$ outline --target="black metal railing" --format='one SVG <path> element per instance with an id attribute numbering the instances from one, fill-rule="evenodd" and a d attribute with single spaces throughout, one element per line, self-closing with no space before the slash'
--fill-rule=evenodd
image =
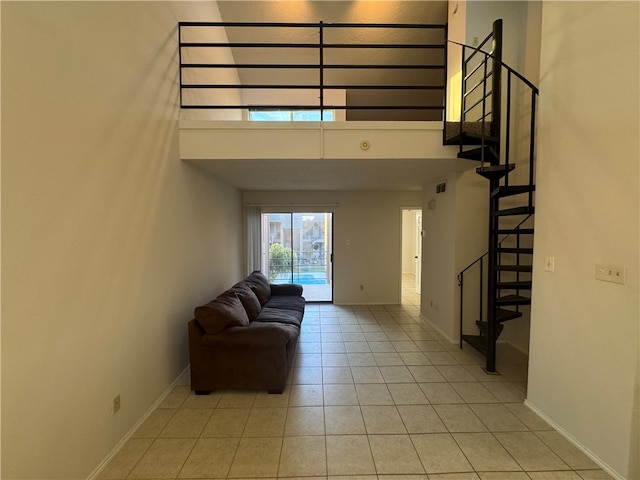
<path id="1" fill-rule="evenodd" d="M 447 83 L 446 61 L 447 49 L 447 25 L 435 24 L 274 23 L 237 22 L 179 22 L 180 104 L 183 109 L 243 110 L 319 110 L 321 115 L 326 110 L 345 111 L 346 119 L 380 119 L 443 120 Z M 332 92 L 342 95 L 340 102 L 331 97 Z M 244 38 L 262 38 L 260 42 L 248 41 Z"/>
<path id="2" fill-rule="evenodd" d="M 531 289 L 531 279 L 521 280 L 521 273 L 525 271 L 530 278 L 531 264 L 523 262 L 522 255 L 530 256 L 534 250 L 528 245 L 520 245 L 524 236 L 529 244 L 534 229 L 522 227 L 534 213 L 536 120 L 538 89 L 522 75 L 502 61 L 502 20 L 496 20 L 491 33 L 476 48 L 450 41 L 454 48 L 461 48 L 461 93 L 459 118 L 454 122 L 445 123 L 445 144 L 459 144 L 459 157 L 480 160 L 477 172 L 489 180 L 490 201 L 488 251 L 463 269 L 458 276 L 460 291 L 460 345 L 464 339 L 487 356 L 487 372 L 495 372 L 495 342 L 503 327 L 502 322 L 521 316 L 520 305 L 530 304 L 530 299 L 520 295 L 520 290 Z M 476 323 L 481 336 L 464 335 L 465 311 L 473 300 L 480 308 Z M 474 277 L 479 289 L 478 298 L 468 299 L 465 295 L 465 275 L 472 269 L 478 271 L 480 277 Z M 524 219 L 514 227 L 510 218 L 525 215 Z M 512 295 L 500 296 L 503 290 L 516 292 Z M 507 203 L 508 209 L 501 205 L 501 199 Z M 515 310 L 502 308 L 515 305 Z M 504 242 L 511 238 L 510 244 L 506 247 Z M 483 51 L 489 44 L 491 51 Z"/>
<path id="3" fill-rule="evenodd" d="M 459 342 L 461 349 L 463 344 L 462 335 L 464 331 L 465 316 L 466 312 L 464 306 L 465 292 L 464 287 L 465 273 L 474 271 L 473 267 L 479 265 L 477 269 L 478 297 L 478 310 L 477 315 L 471 316 L 482 322 L 485 320 L 486 315 L 484 298 L 487 294 L 485 282 L 486 282 L 485 272 L 488 270 L 485 266 L 489 252 L 485 252 L 459 272 L 457 276 L 458 285 L 460 289 L 459 300 L 459 315 L 460 337 Z M 504 243 L 514 238 L 516 241 L 516 248 L 520 249 L 520 237 L 519 233 L 524 231 L 529 228 L 525 224 L 530 221 L 533 215 L 528 215 L 513 228 L 513 231 L 505 235 L 498 243 L 498 248 L 502 247 Z M 518 266 L 522 264 L 520 254 L 516 253 L 516 260 L 514 264 Z M 516 282 L 520 282 L 520 272 L 516 270 Z M 517 288 L 515 292 L 520 292 Z"/>
<path id="4" fill-rule="evenodd" d="M 534 184 L 534 166 L 536 135 L 535 131 L 537 103 L 539 89 L 521 74 L 496 57 L 493 49 L 490 53 L 480 50 L 481 46 L 494 37 L 490 35 L 476 48 L 453 41 L 447 43 L 462 49 L 463 60 L 460 117 L 455 122 L 447 121 L 445 125 L 445 143 L 451 143 L 448 139 L 454 137 L 461 153 L 469 146 L 469 138 L 459 132 L 471 132 L 477 138 L 477 142 L 481 147 L 481 166 L 490 161 L 487 157 L 488 147 L 490 143 L 494 154 L 508 169 L 510 164 L 515 163 L 512 158 L 525 156 L 529 161 L 527 184 Z M 519 150 L 515 156 L 512 143 L 514 136 L 514 122 L 521 122 L 523 111 L 528 111 L 527 132 L 519 135 L 519 141 L 526 137 L 526 151 L 522 151 L 522 145 L 515 145 Z M 481 70 L 482 78 L 469 86 L 470 79 Z M 475 99 L 472 94 L 481 87 L 483 93 Z M 513 118 L 513 111 L 517 108 L 520 116 L 517 120 Z M 493 146 L 492 141 L 501 137 L 502 141 Z M 482 58 L 472 67 L 470 62 L 478 58 Z M 532 192 L 529 197 L 529 206 L 533 205 Z M 502 94 L 502 86 L 506 82 L 506 91 Z M 509 176 L 505 177 L 505 185 L 509 185 Z M 519 104 L 514 108 L 515 103 Z"/>

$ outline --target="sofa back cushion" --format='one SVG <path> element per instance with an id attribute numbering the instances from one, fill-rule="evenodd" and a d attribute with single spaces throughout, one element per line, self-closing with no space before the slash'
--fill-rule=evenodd
<path id="1" fill-rule="evenodd" d="M 254 292 L 247 285 L 243 284 L 239 284 L 232 287 L 231 291 L 235 292 L 240 300 L 247 314 L 249 321 L 253 321 L 259 314 L 261 310 L 261 306 L 260 302 Z"/>
<path id="2" fill-rule="evenodd" d="M 207 334 L 216 334 L 230 326 L 249 326 L 249 320 L 244 306 L 236 293 L 231 291 L 226 291 L 215 299 L 207 304 L 195 308 L 194 315 L 199 324 L 200 324 Z"/>
<path id="3" fill-rule="evenodd" d="M 253 291 L 260 302 L 261 305 L 263 305 L 268 301 L 271 296 L 271 289 L 269 281 L 260 271 L 254 271 L 253 273 L 244 279 L 242 283 L 246 285 Z"/>

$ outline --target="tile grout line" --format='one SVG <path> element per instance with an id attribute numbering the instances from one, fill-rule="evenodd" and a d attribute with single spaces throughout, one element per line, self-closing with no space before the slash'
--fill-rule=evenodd
<path id="1" fill-rule="evenodd" d="M 427 403 L 407 404 L 410 405 L 428 405 L 433 409 L 438 419 L 442 422 L 446 429 L 447 434 L 452 438 L 468 462 L 472 467 L 477 476 L 479 474 L 462 449 L 454 436 L 455 433 L 477 433 L 475 432 L 454 432 L 446 425 L 441 415 L 434 407 L 438 405 L 463 405 L 467 407 L 478 421 L 482 424 L 487 431 L 498 443 L 502 448 L 506 448 L 494 433 L 505 433 L 502 431 L 493 431 L 484 419 L 483 421 L 472 408 L 473 405 L 501 405 L 509 411 L 523 426 L 524 430 L 516 430 L 519 432 L 526 432 L 534 435 L 557 457 L 569 468 L 569 472 L 578 472 L 567 464 L 561 456 L 537 434 L 533 427 L 523 421 L 509 409 L 507 405 L 514 404 L 518 404 L 521 402 L 505 401 L 498 397 L 490 390 L 486 386 L 481 380 L 475 377 L 468 382 L 457 382 L 451 381 L 445 377 L 443 382 L 434 382 L 448 385 L 459 393 L 452 385 L 458 383 L 471 383 L 480 385 L 494 397 L 496 401 L 486 402 L 475 402 L 469 398 L 461 398 L 463 403 L 459 404 L 455 403 L 445 403 L 435 404 L 431 403 L 431 399 L 423 392 Z M 384 323 L 379 323 L 379 319 L 373 315 L 373 319 L 367 316 L 360 319 L 357 315 L 341 316 L 328 316 L 327 319 L 335 319 L 335 322 L 327 322 L 326 325 L 339 325 L 342 334 L 347 333 L 342 331 L 342 326 L 352 325 L 356 325 L 363 334 L 361 325 L 375 325 L 381 327 L 384 332 L 398 332 L 397 327 L 405 333 L 417 331 L 422 331 L 428 334 L 427 329 L 423 328 L 413 330 L 413 326 L 420 326 L 419 322 L 404 318 L 398 319 L 394 315 L 391 311 L 389 317 L 384 316 L 380 316 Z M 321 335 L 319 343 L 319 356 L 320 366 L 320 384 L 318 385 L 322 390 L 322 394 L 321 405 L 323 414 L 324 440 L 325 468 L 329 477 L 329 464 L 327 438 L 329 435 L 327 431 L 327 423 L 325 395 L 325 387 L 328 385 L 342 385 L 341 383 L 329 384 L 324 382 L 329 380 L 325 375 L 325 368 L 339 368 L 335 366 L 325 365 L 323 343 Z M 368 385 L 362 383 L 356 383 L 353 377 L 353 366 L 348 356 L 349 353 L 345 347 L 343 353 L 346 357 L 347 366 L 352 374 L 352 382 L 345 383 L 344 385 L 352 385 L 356 396 L 357 406 L 360 413 L 360 417 L 365 427 L 369 448 L 375 471 L 375 475 L 381 475 L 376 464 L 371 443 L 371 435 L 377 435 L 368 431 L 362 410 L 362 400 L 358 394 L 357 385 Z M 382 373 L 384 367 L 402 366 L 408 369 L 409 366 L 397 350 L 398 345 L 394 345 L 393 341 L 389 340 L 394 349 L 393 353 L 399 356 L 402 361 L 402 365 L 381 365 L 379 361 L 374 354 L 383 352 L 373 352 L 370 344 L 377 342 L 367 340 L 365 336 L 365 341 L 376 364 L 375 367 L 382 376 L 383 383 L 374 383 L 369 385 L 384 385 L 391 396 L 389 385 L 396 385 L 391 378 L 392 384 L 387 380 Z M 248 405 L 249 413 L 244 423 L 242 432 L 239 437 L 235 452 L 228 469 L 227 476 L 228 477 L 240 447 L 240 442 L 246 431 L 251 413 L 254 409 L 263 408 L 256 405 L 257 397 L 254 396 L 251 401 L 251 405 Z M 400 414 L 399 405 L 393 397 L 391 397 L 393 403 L 389 406 L 393 406 L 395 411 L 399 416 L 407 436 L 411 439 L 414 452 L 417 453 L 412 434 L 409 433 L 405 418 Z M 150 444 L 145 451 L 146 453 L 155 440 L 161 437 L 162 432 L 166 429 L 167 425 L 176 415 L 178 410 L 189 407 L 185 405 L 187 396 L 181 403 L 171 416 L 163 428 L 153 438 Z M 284 446 L 287 418 L 286 414 L 280 446 L 281 448 L 277 470 L 276 477 L 279 477 L 280 469 L 284 452 Z M 410 372 L 413 382 L 400 382 L 405 384 L 416 385 L 422 390 L 421 384 L 412 372 Z M 469 373 L 468 367 L 474 366 L 471 364 L 465 364 L 455 357 L 456 362 L 454 365 L 459 366 Z M 322 313 L 312 319 L 316 320 L 319 328 L 319 333 L 321 334 L 323 322 Z M 301 356 L 294 359 L 294 368 L 305 368 L 300 366 Z M 289 389 L 294 385 L 309 385 L 308 383 L 296 384 L 293 383 L 293 377 L 291 377 L 288 382 Z M 416 352 L 420 353 L 428 359 L 425 351 L 421 350 L 420 345 L 415 345 L 417 348 Z M 290 403 L 291 399 L 290 395 L 285 408 L 286 412 L 293 407 Z M 507 451 L 507 453 L 514 462 L 522 468 L 520 462 Z M 424 366 L 433 366 L 438 372 L 442 373 L 440 368 L 444 365 L 421 365 Z M 210 420 L 215 410 L 219 408 L 219 400 L 216 405 L 212 408 L 212 412 L 208 419 Z M 145 455 L 143 453 L 127 476 L 131 474 L 135 467 Z M 505 378 L 505 384 L 515 386 L 514 382 Z M 422 460 L 418 455 L 426 476 L 429 478 Z M 188 458 L 197 444 L 197 438 L 187 457 Z M 198 439 L 202 437 L 205 427 L 203 427 L 200 432 Z M 343 335 L 343 340 L 335 343 L 350 343 L 345 341 Z M 522 470 L 527 477 L 531 478 L 527 471 Z M 187 460 L 185 460 L 180 471 L 181 472 L 185 465 Z M 405 330 L 404 326 L 411 326 L 409 330 Z M 410 337 L 414 345 L 416 340 Z M 443 351 L 450 353 L 452 351 L 444 349 Z M 295 355 L 299 354 L 298 348 Z M 424 383 L 435 383 L 433 382 L 421 382 Z M 332 406 L 343 406 L 341 405 L 329 405 Z M 364 323 L 359 323 L 361 319 Z M 510 429 L 504 432 L 510 432 Z M 382 433 L 379 435 L 388 435 Z M 348 333 L 355 333 L 351 331 Z M 435 340 L 441 342 L 441 340 Z"/>

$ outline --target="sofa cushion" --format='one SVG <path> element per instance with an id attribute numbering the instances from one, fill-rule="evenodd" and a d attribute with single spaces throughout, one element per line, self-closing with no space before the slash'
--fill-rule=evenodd
<path id="1" fill-rule="evenodd" d="M 272 296 L 276 295 L 297 296 L 302 296 L 303 292 L 303 286 L 299 284 L 292 284 L 288 283 L 286 284 L 271 284 L 270 287 Z"/>
<path id="2" fill-rule="evenodd" d="M 297 312 L 304 313 L 305 309 L 305 301 L 304 297 L 299 296 L 281 295 L 272 295 L 268 301 L 262 308 L 270 307 L 269 308 L 285 310 L 292 310 Z"/>
<path id="3" fill-rule="evenodd" d="M 237 294 L 247 314 L 249 321 L 253 321 L 257 317 L 260 312 L 262 307 L 257 297 L 253 291 L 246 285 L 235 285 L 231 290 Z"/>
<path id="4" fill-rule="evenodd" d="M 303 313 L 291 310 L 286 310 L 264 306 L 254 322 L 258 322 L 277 323 L 291 325 L 295 326 L 299 328 L 302 322 Z"/>
<path id="5" fill-rule="evenodd" d="M 260 271 L 255 271 L 241 282 L 248 286 L 255 294 L 260 302 L 261 305 L 263 305 L 268 301 L 271 296 L 271 289 L 269 281 Z"/>
<path id="6" fill-rule="evenodd" d="M 241 301 L 235 292 L 226 291 L 208 304 L 197 307 L 194 312 L 195 318 L 207 334 L 217 334 L 229 326 L 249 326 L 249 320 L 247 313 Z"/>

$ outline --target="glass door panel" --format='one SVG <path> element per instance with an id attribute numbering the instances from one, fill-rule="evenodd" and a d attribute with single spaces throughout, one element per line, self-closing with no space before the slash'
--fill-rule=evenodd
<path id="1" fill-rule="evenodd" d="M 303 285 L 304 295 L 307 301 L 332 301 L 332 213 L 269 213 L 263 215 L 263 272 L 268 272 L 269 280 L 273 283 L 297 283 Z"/>

